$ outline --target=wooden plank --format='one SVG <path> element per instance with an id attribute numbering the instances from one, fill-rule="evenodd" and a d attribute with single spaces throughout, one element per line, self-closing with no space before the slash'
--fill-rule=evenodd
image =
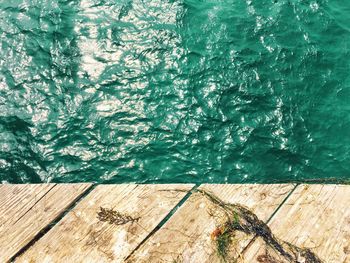
<path id="1" fill-rule="evenodd" d="M 12 258 L 18 251 L 32 240 L 35 236 L 58 216 L 88 188 L 91 184 L 63 184 L 59 185 L 53 184 L 42 184 L 38 185 L 32 184 L 30 185 L 1 185 L 0 192 L 0 262 L 5 262 Z"/>
<path id="2" fill-rule="evenodd" d="M 166 223 L 163 227 L 159 230 L 131 256 L 129 262 L 222 262 L 222 260 L 218 255 L 214 241 L 212 240 L 211 235 L 220 223 L 216 217 L 212 215 L 212 205 L 209 200 L 199 193 L 194 193 Z M 238 203 L 247 207 L 254 212 L 263 220 L 267 220 L 288 194 L 293 189 L 294 185 L 204 185 L 199 188 L 208 191 L 214 194 L 225 202 Z M 250 236 L 241 236 L 235 247 L 238 255 L 253 237 Z"/>
<path id="3" fill-rule="evenodd" d="M 87 196 L 54 227 L 42 238 L 32 246 L 29 250 L 16 260 L 16 262 L 121 262 L 131 253 L 178 203 L 194 185 L 186 185 L 101 185 L 97 187 Z M 139 217 L 139 221 L 118 225 L 101 221 L 96 214 L 100 211 L 100 207 L 111 209 L 135 218 Z M 182 191 L 173 191 L 175 188 Z"/>
<path id="4" fill-rule="evenodd" d="M 5 230 L 12 226 L 13 222 L 19 218 L 25 213 L 39 200 L 53 187 L 56 185 L 54 184 L 46 184 L 42 185 L 36 184 L 30 185 L 0 185 L 0 228 L 1 234 Z"/>
<path id="5" fill-rule="evenodd" d="M 269 225 L 275 236 L 301 248 L 310 248 L 323 262 L 332 263 L 350 263 L 350 186 L 340 185 L 300 185 L 293 193 L 272 219 Z M 265 258 L 270 257 L 270 261 L 265 262 L 276 262 L 280 263 L 289 262 L 264 243 L 262 239 L 258 238 L 247 251 L 244 256 L 244 262 L 261 262 Z M 300 262 L 305 262 L 300 254 Z"/>

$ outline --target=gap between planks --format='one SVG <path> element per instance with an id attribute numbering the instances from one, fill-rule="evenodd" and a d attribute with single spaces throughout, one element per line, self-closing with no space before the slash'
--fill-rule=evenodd
<path id="1" fill-rule="evenodd" d="M 33 244 L 41 239 L 50 230 L 61 221 L 64 219 L 68 212 L 78 205 L 86 196 L 90 194 L 91 190 L 95 188 L 95 186 L 91 184 L 90 188 L 86 189 L 69 207 L 69 208 L 55 218 L 45 227 L 44 226 L 44 231 L 40 232 L 34 237 L 13 256 L 12 260 L 16 258 L 26 252 Z M 155 226 L 153 230 L 145 237 L 141 240 L 134 250 L 129 253 L 126 258 L 128 258 L 134 254 L 138 250 L 140 246 L 144 243 L 152 236 L 165 224 L 171 219 L 173 214 L 175 210 L 182 207 L 187 200 L 192 194 L 193 187 L 192 189 L 188 191 L 186 196 L 177 204 L 173 207 L 165 218 Z M 269 222 L 283 204 L 289 197 L 294 190 L 295 190 L 297 186 L 295 186 L 273 212 L 268 220 Z M 40 197 L 42 198 L 36 202 L 32 207 L 48 194 L 52 189 L 53 187 L 47 191 L 44 196 Z M 24 214 L 22 217 L 26 215 Z M 26 213 L 30 210 L 29 209 Z"/>
<path id="2" fill-rule="evenodd" d="M 24 185 L 0 185 L 0 240 L 0 262 L 8 262 L 22 249 L 28 245 L 42 231 L 46 228 L 80 196 L 92 184 L 34 184 Z"/>
<path id="3" fill-rule="evenodd" d="M 80 193 L 80 195 L 76 197 L 76 199 L 72 201 L 72 203 L 47 225 L 30 240 L 26 245 L 19 249 L 19 250 L 9 261 L 9 262 L 13 262 L 17 259 L 16 258 L 20 256 L 24 253 L 39 240 L 48 232 L 60 221 L 64 218 L 65 215 L 69 212 L 85 197 L 97 186 L 94 184 L 92 184 L 86 188 L 84 192 Z M 46 193 L 47 194 L 53 187 Z M 55 186 L 57 185 L 56 183 Z"/>
<path id="4" fill-rule="evenodd" d="M 47 262 L 67 261 L 82 262 L 88 258 L 92 262 L 122 262 L 137 245 L 144 240 L 147 236 L 168 214 L 183 198 L 192 188 L 194 184 L 156 185 L 125 185 L 99 185 L 85 198 L 78 203 L 60 222 L 23 254 L 15 260 L 18 262 Z M 96 215 L 99 207 L 103 207 L 119 211 L 133 217 L 140 217 L 139 221 L 133 224 L 117 225 L 101 221 Z"/>
<path id="5" fill-rule="evenodd" d="M 221 262 L 214 249 L 210 237 L 215 228 L 217 223 L 214 217 L 207 213 L 211 210 L 211 206 L 203 195 L 199 193 L 194 193 L 190 197 L 163 226 L 143 245 L 128 258 L 130 262 Z M 286 196 L 294 189 L 294 185 L 289 184 L 281 185 L 242 184 L 238 185 L 224 185 L 206 184 L 200 186 L 200 189 L 211 192 L 225 202 L 238 203 L 246 206 L 258 215 L 265 223 L 285 199 Z M 239 242 L 238 246 L 240 251 L 245 248 L 253 236 L 243 237 L 242 235 L 242 239 L 238 238 Z"/>

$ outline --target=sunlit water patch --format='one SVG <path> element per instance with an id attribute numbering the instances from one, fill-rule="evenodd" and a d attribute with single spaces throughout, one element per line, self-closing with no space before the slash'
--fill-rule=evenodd
<path id="1" fill-rule="evenodd" d="M 350 5 L 343 1 L 234 0 L 210 1 L 188 0 L 139 0 L 103 1 L 18 0 L 0 2 L 0 179 L 4 182 L 71 182 L 85 181 L 108 182 L 287 182 L 328 178 L 347 179 L 350 173 L 350 52 Z"/>

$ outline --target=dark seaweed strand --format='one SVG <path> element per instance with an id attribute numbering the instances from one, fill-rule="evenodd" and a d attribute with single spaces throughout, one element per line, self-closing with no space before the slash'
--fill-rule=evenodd
<path id="1" fill-rule="evenodd" d="M 262 238 L 265 243 L 279 253 L 283 258 L 292 263 L 298 263 L 298 256 L 304 257 L 306 263 L 323 263 L 310 249 L 300 248 L 287 242 L 282 241 L 276 238 L 267 224 L 261 220 L 252 212 L 248 209 L 238 204 L 233 204 L 225 203 L 213 194 L 203 190 L 197 189 L 196 191 L 204 195 L 210 202 L 224 210 L 227 219 L 224 225 L 225 231 L 217 239 L 217 246 L 219 255 L 223 258 L 224 262 L 228 260 L 226 257 L 230 239 L 228 235 L 233 236 L 235 231 L 239 231 L 248 234 L 255 235 Z M 280 263 L 275 259 L 267 254 L 263 257 L 260 256 L 261 262 L 270 263 Z"/>
<path id="2" fill-rule="evenodd" d="M 121 213 L 121 212 L 111 209 L 100 207 L 100 211 L 97 213 L 97 217 L 100 221 L 104 222 L 108 222 L 109 224 L 122 225 L 126 224 L 130 222 L 133 223 L 133 222 L 137 222 L 140 218 L 141 217 L 135 217 L 135 218 L 129 215 Z"/>

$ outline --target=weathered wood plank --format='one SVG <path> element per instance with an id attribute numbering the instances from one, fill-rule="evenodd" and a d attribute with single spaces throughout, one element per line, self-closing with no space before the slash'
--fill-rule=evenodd
<path id="1" fill-rule="evenodd" d="M 32 246 L 29 250 L 15 261 L 19 262 L 122 262 L 137 246 L 160 222 L 177 204 L 194 185 L 99 185 L 87 196 L 54 227 L 42 238 Z M 140 217 L 138 221 L 121 225 L 112 224 L 99 220 L 96 214 L 100 211 L 100 207 L 112 209 L 135 218 Z M 171 191 L 177 189 L 182 191 Z"/>
<path id="2" fill-rule="evenodd" d="M 42 185 L 36 184 L 30 185 L 0 185 L 0 231 L 6 230 L 15 221 L 25 213 L 39 200 L 53 187 L 56 185 L 54 184 L 46 184 Z"/>
<path id="3" fill-rule="evenodd" d="M 338 185 L 300 185 L 293 193 L 272 219 L 269 225 L 273 233 L 280 239 L 291 243 L 301 248 L 310 248 L 323 262 L 332 263 L 350 263 L 350 186 Z M 270 247 L 265 245 L 262 239 L 258 238 L 247 251 L 244 256 L 244 262 L 264 262 L 263 259 L 270 257 L 270 261 L 265 262 L 289 262 Z M 304 262 L 302 257 L 300 256 L 300 262 Z"/>
<path id="4" fill-rule="evenodd" d="M 0 185 L 0 262 L 5 262 L 12 258 L 19 250 L 27 244 L 43 229 L 58 216 L 88 188 L 91 184 L 62 184 L 58 185 L 54 184 L 33 184 L 29 185 Z"/>
<path id="5" fill-rule="evenodd" d="M 129 262 L 222 262 L 222 259 L 218 256 L 215 244 L 211 237 L 211 235 L 218 225 L 222 222 L 213 215 L 211 204 L 208 199 L 199 193 L 194 193 L 167 222 L 163 227 L 159 230 L 131 256 Z M 263 220 L 267 220 L 288 194 L 293 189 L 294 185 L 204 185 L 199 188 L 208 191 L 214 194 L 225 202 L 238 203 L 247 207 L 257 214 Z M 251 236 L 242 236 L 235 246 L 238 255 L 253 237 Z"/>

